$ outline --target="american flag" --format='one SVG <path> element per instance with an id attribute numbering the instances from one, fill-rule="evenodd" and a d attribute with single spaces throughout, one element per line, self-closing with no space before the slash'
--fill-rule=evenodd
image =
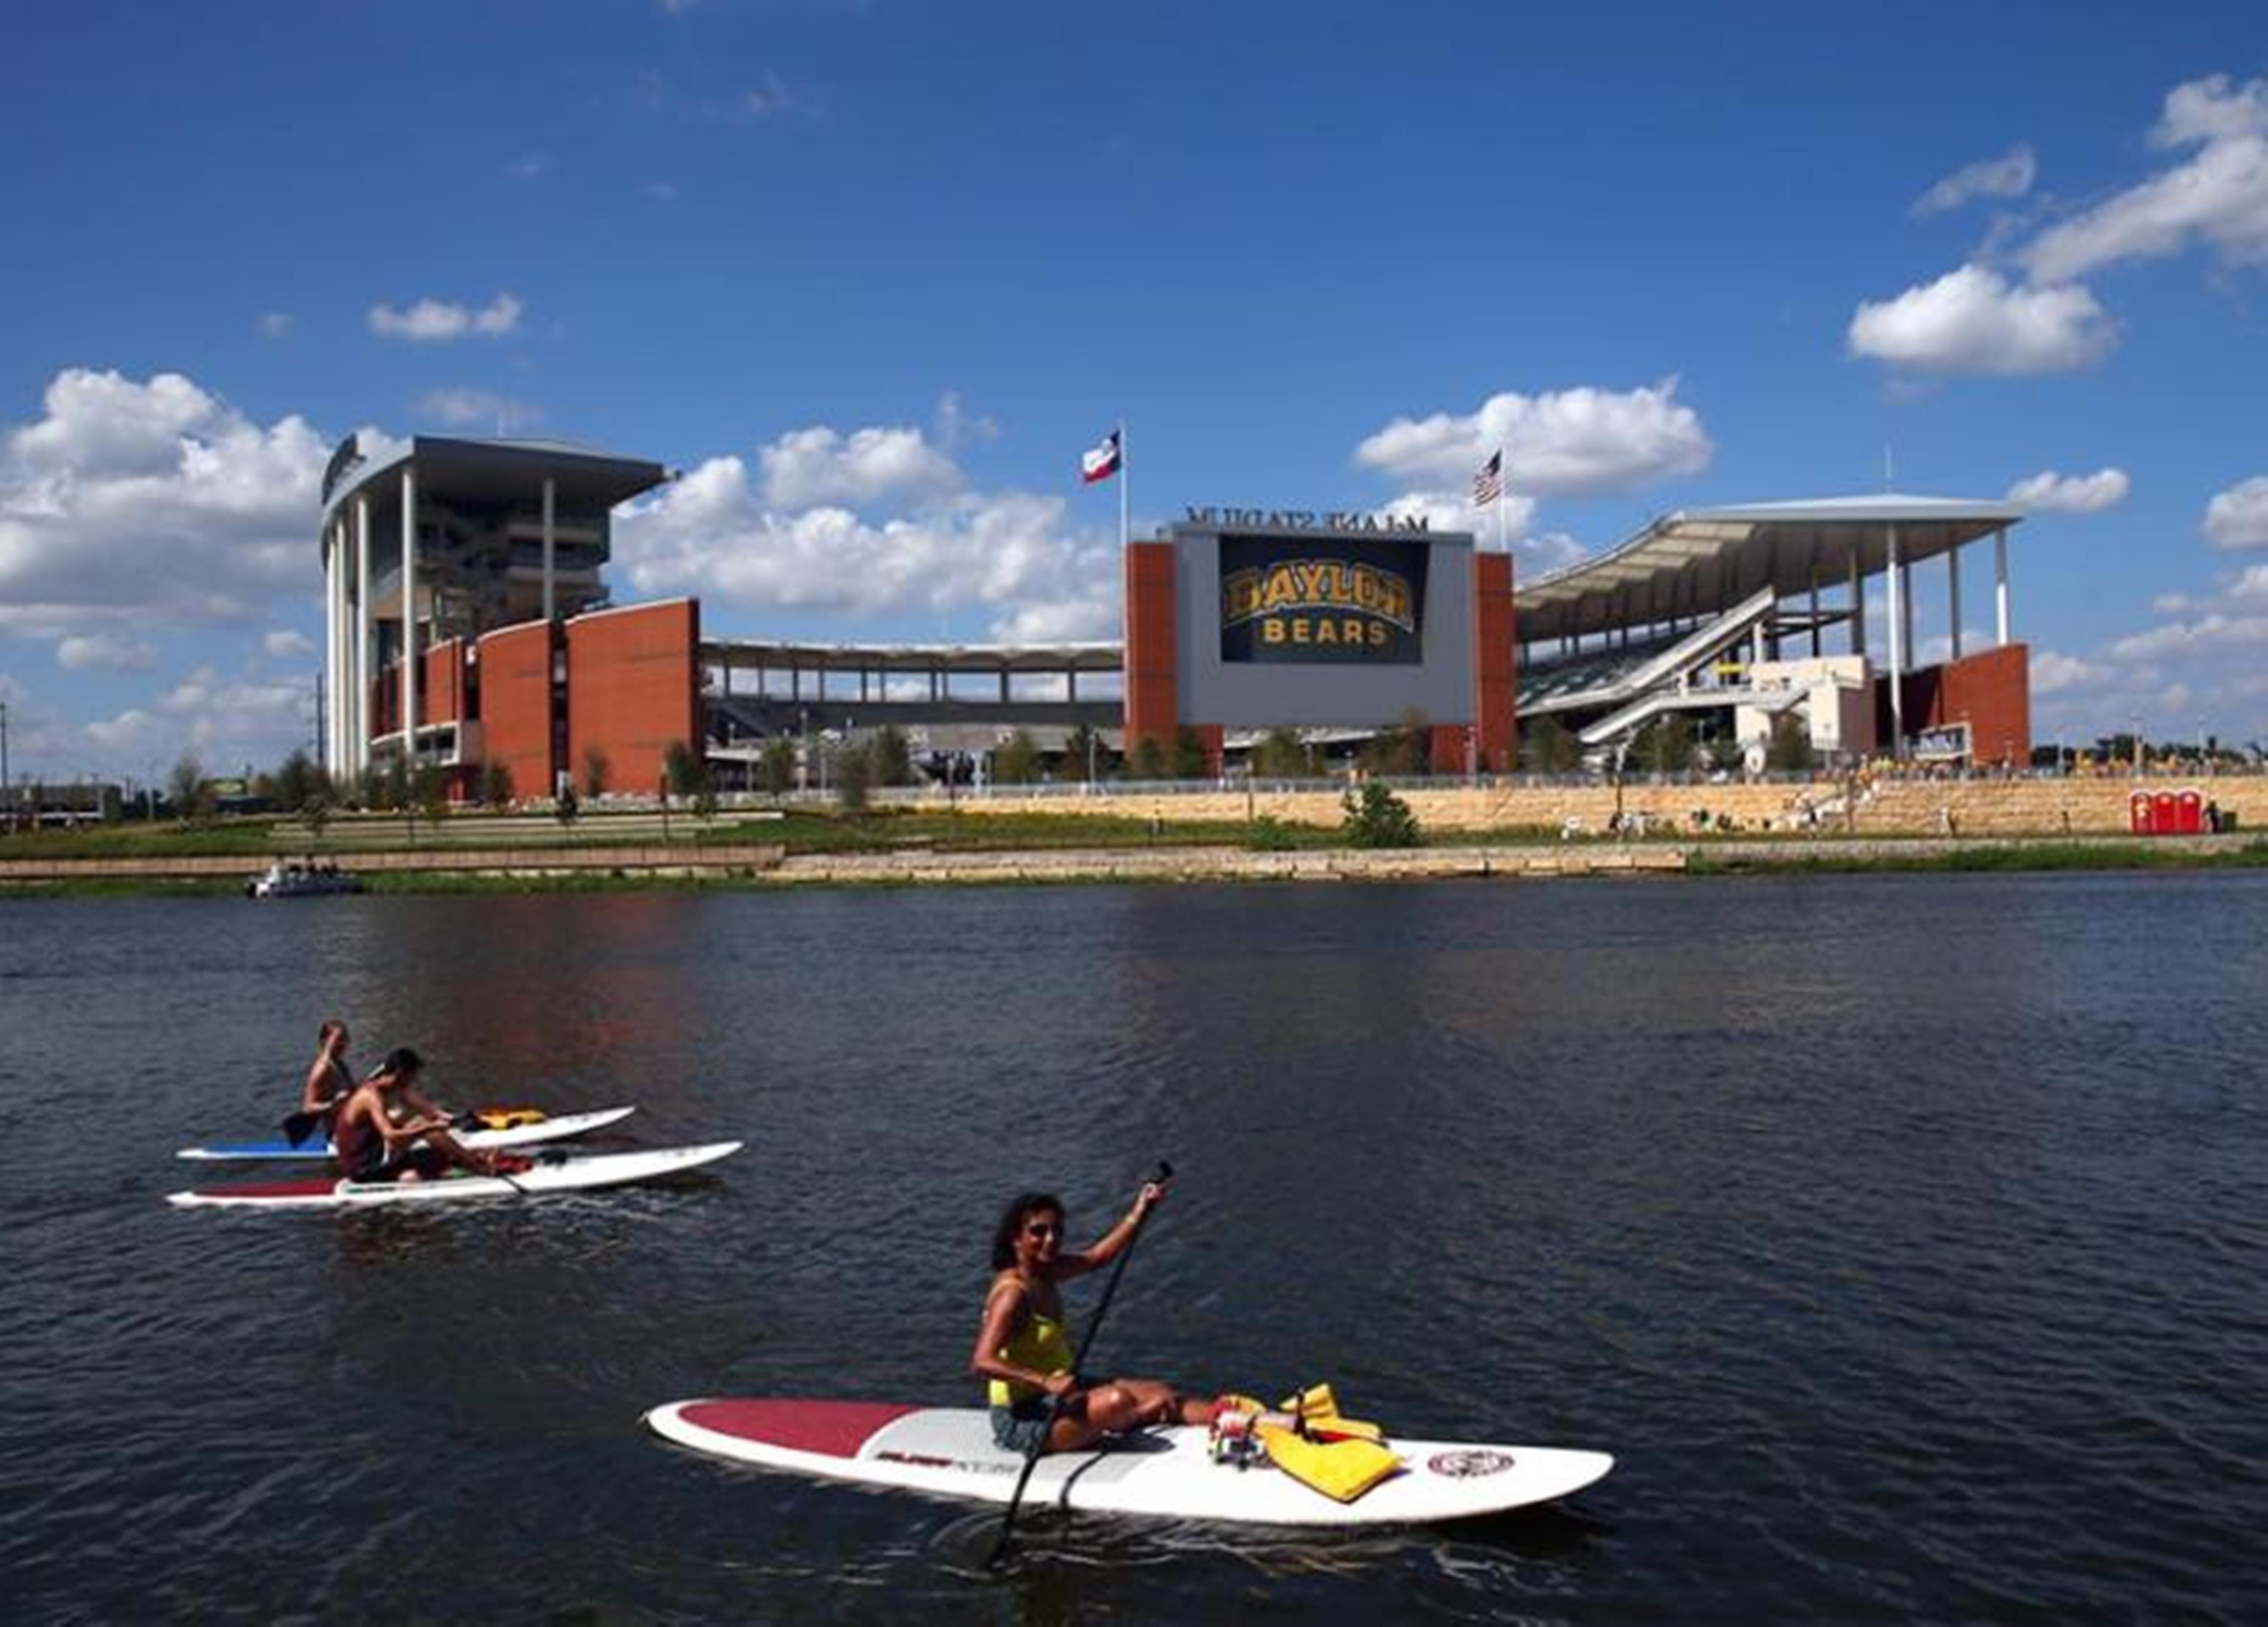
<path id="1" fill-rule="evenodd" d="M 1498 448 L 1475 475 L 1473 489 L 1475 507 L 1484 507 L 1498 500 L 1502 492 L 1502 451 Z"/>

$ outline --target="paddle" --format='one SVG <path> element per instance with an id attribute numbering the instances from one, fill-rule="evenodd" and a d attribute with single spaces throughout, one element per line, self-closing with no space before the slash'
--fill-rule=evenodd
<path id="1" fill-rule="evenodd" d="M 994 1548 L 986 1561 L 987 1569 L 997 1565 L 1007 1549 L 1020 1501 L 1063 1404 L 1062 1395 L 1050 1395 L 1042 1426 L 1031 1447 L 1026 1453 L 1021 1470 L 1009 1501 Z M 1074 1377 L 1085 1369 L 1086 1358 L 1141 1233 L 1138 1226 L 1114 1263 L 1110 1277 L 1076 1353 L 1071 1369 Z M 1160 1159 L 1147 1183 L 1162 1188 L 1172 1177 L 1171 1163 Z"/>

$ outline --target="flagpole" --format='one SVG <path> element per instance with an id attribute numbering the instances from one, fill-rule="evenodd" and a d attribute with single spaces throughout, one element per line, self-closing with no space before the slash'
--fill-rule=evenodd
<path id="1" fill-rule="evenodd" d="M 1499 552 L 1508 553 L 1504 506 L 1507 475 L 1503 465 L 1504 448 L 1501 442 L 1498 449 L 1498 477 L 1495 502 L 1497 515 Z"/>
<path id="2" fill-rule="evenodd" d="M 1130 541 L 1130 468 L 1127 448 L 1125 422 L 1123 416 L 1118 423 L 1120 503 L 1120 541 L 1123 554 Z"/>

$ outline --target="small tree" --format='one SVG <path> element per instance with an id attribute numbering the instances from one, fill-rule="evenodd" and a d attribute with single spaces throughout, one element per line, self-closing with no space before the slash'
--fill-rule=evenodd
<path id="1" fill-rule="evenodd" d="M 510 765 L 502 760 L 490 758 L 482 764 L 480 777 L 480 794 L 483 804 L 500 812 L 510 806 L 516 795 L 514 778 Z"/>
<path id="2" fill-rule="evenodd" d="M 797 769 L 797 753 L 795 742 L 786 736 L 775 736 L 765 743 L 759 758 L 759 774 L 763 789 L 773 797 L 782 797 L 795 787 Z"/>
<path id="3" fill-rule="evenodd" d="M 1065 740 L 1063 759 L 1063 770 L 1066 777 L 1084 783 L 1091 777 L 1090 769 L 1099 771 L 1102 747 L 1100 733 L 1087 724 L 1080 723 L 1071 731 Z"/>
<path id="4" fill-rule="evenodd" d="M 1572 733 L 1556 718 L 1544 717 L 1525 728 L 1521 749 L 1522 761 L 1528 771 L 1539 773 L 1569 773 L 1580 765 L 1580 744 Z"/>
<path id="5" fill-rule="evenodd" d="M 1206 777 L 1211 771 L 1211 762 L 1203 741 L 1193 727 L 1185 725 L 1178 727 L 1175 733 L 1170 766 L 1173 777 L 1179 779 L 1197 779 Z"/>
<path id="6" fill-rule="evenodd" d="M 1145 733 L 1137 739 L 1129 759 L 1129 765 L 1133 777 L 1138 780 L 1159 780 L 1167 777 L 1167 762 L 1165 748 L 1155 735 Z"/>
<path id="7" fill-rule="evenodd" d="M 872 783 L 879 786 L 896 786 L 909 784 L 913 777 L 910 749 L 905 733 L 895 725 L 886 725 L 870 737 L 866 747 L 871 758 Z"/>
<path id="8" fill-rule="evenodd" d="M 1690 721 L 1682 714 L 1672 713 L 1657 718 L 1640 729 L 1631 741 L 1626 758 L 1628 765 L 1641 771 L 1660 774 L 1680 774 L 1690 768 L 1695 747 Z"/>
<path id="9" fill-rule="evenodd" d="M 672 740 L 666 747 L 664 756 L 665 794 L 681 802 L 691 802 L 698 797 L 706 777 L 705 764 L 683 740 Z"/>
<path id="10" fill-rule="evenodd" d="M 201 823 L 210 817 L 216 799 L 199 759 L 192 751 L 185 750 L 170 770 L 167 781 L 167 793 L 177 820 L 186 823 Z"/>
<path id="11" fill-rule="evenodd" d="M 1351 846 L 1369 849 L 1406 848 L 1418 846 L 1421 839 L 1418 824 L 1410 806 L 1383 782 L 1373 780 L 1342 795 L 1343 830 Z"/>
<path id="12" fill-rule="evenodd" d="M 595 799 L 607 794 L 611 780 L 611 762 L 607 753 L 599 747 L 592 746 L 585 748 L 583 760 L 584 775 L 583 783 L 584 794 L 587 799 Z"/>
<path id="13" fill-rule="evenodd" d="M 1365 766 L 1375 773 L 1417 777 L 1431 772 L 1431 724 L 1425 711 L 1413 707 L 1406 710 L 1396 722 L 1379 729 L 1363 755 Z"/>
<path id="14" fill-rule="evenodd" d="M 1810 773 L 1815 766 L 1816 755 L 1808 726 L 1801 719 L 1784 714 L 1774 721 L 1765 755 L 1766 769 L 1777 771 Z"/>
<path id="15" fill-rule="evenodd" d="M 995 784 L 1029 784 L 1040 778 L 1042 755 L 1029 731 L 1019 728 L 997 747 L 993 755 L 992 778 Z"/>
<path id="16" fill-rule="evenodd" d="M 868 746 L 845 746 L 835 750 L 828 763 L 839 806 L 846 812 L 856 814 L 865 812 L 874 773 L 873 753 Z"/>
<path id="17" fill-rule="evenodd" d="M 1255 747 L 1252 755 L 1252 771 L 1259 777 L 1273 779 L 1292 779 L 1303 777 L 1307 771 L 1307 747 L 1297 730 L 1285 725 L 1271 728 Z"/>
<path id="18" fill-rule="evenodd" d="M 396 755 L 388 759 L 380 781 L 378 806 L 389 810 L 402 810 L 411 805 L 411 777 L 407 762 L 401 755 Z"/>
<path id="19" fill-rule="evenodd" d="M 412 778 L 411 799 L 416 809 L 430 823 L 438 824 L 448 813 L 447 783 L 446 774 L 437 764 L 420 763 Z"/>

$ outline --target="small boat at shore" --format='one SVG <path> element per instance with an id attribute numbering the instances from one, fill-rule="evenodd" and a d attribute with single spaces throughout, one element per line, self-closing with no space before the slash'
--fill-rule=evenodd
<path id="1" fill-rule="evenodd" d="M 341 871 L 335 864 L 297 863 L 277 860 L 246 883 L 247 895 L 256 899 L 317 896 L 362 893 L 364 889 L 362 879 L 355 872 Z"/>

